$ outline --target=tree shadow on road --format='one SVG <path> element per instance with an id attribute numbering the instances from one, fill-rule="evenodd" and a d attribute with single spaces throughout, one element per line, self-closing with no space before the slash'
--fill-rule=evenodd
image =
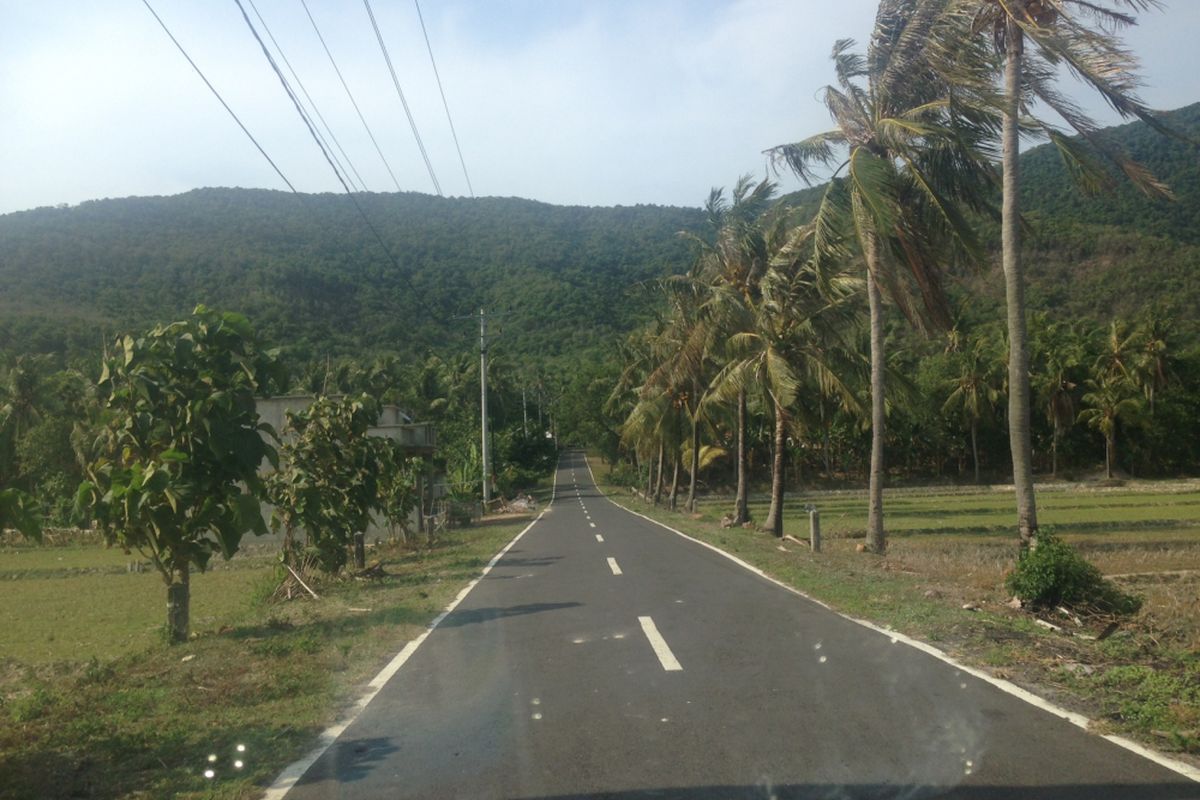
<path id="1" fill-rule="evenodd" d="M 458 627 L 485 622 L 508 617 L 519 616 L 582 606 L 580 602 L 562 602 L 558 603 L 536 603 L 519 605 L 507 607 L 491 607 L 452 612 L 442 623 L 440 627 Z"/>

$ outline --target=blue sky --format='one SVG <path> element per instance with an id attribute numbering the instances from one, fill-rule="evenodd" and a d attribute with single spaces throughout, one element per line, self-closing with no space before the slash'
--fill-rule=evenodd
<path id="1" fill-rule="evenodd" d="M 827 53 L 837 37 L 866 38 L 874 11 L 874 0 L 768 2 L 764 0 L 514 0 L 423 0 L 423 11 L 476 194 L 527 197 L 554 203 L 601 205 L 648 203 L 700 205 L 711 186 L 731 185 L 741 173 L 764 174 L 763 148 L 825 129 L 829 121 L 815 94 L 831 77 Z M 188 66 L 139 0 L 0 1 L 0 212 L 106 197 L 176 193 L 202 186 L 285 187 Z M 253 41 L 233 0 L 150 0 L 161 16 L 295 186 L 302 191 L 341 190 Z M 403 190 L 430 192 L 432 187 L 359 0 L 308 0 Z M 254 0 L 371 191 L 395 190 L 317 42 L 298 0 Z M 467 193 L 411 0 L 372 1 L 441 186 L 450 196 Z M 1173 0 L 1164 12 L 1146 15 L 1127 40 L 1143 61 L 1144 96 L 1154 107 L 1171 108 L 1199 100 L 1200 51 L 1193 40 L 1200 27 L 1200 0 Z M 1077 94 L 1105 124 L 1117 117 L 1090 98 Z"/>

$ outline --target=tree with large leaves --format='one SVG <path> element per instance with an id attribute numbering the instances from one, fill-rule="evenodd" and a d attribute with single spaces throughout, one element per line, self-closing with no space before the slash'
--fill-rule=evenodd
<path id="1" fill-rule="evenodd" d="M 1009 427 L 1021 551 L 1035 547 L 1038 528 L 1033 476 L 1030 368 L 1026 315 L 1024 271 L 1021 258 L 1021 225 L 1019 187 L 1019 137 L 1022 128 L 1046 135 L 1062 155 L 1072 176 L 1087 190 L 1097 190 L 1113 183 L 1106 162 L 1113 164 L 1142 191 L 1153 196 L 1169 196 L 1169 190 L 1147 170 L 1105 141 L 1096 124 L 1055 86 L 1064 68 L 1095 91 L 1124 118 L 1136 117 L 1165 133 L 1165 127 L 1138 97 L 1137 61 L 1111 31 L 1136 23 L 1132 13 L 1158 7 L 1158 0 L 954 0 L 955 11 L 969 20 L 973 38 L 988 38 L 1003 59 L 1002 140 L 1003 197 L 1001 237 L 1010 348 L 1009 369 Z M 1031 117 L 1028 110 L 1036 100 L 1060 116 L 1081 137 L 1072 139 L 1054 125 Z"/>
<path id="2" fill-rule="evenodd" d="M 944 413 L 959 412 L 968 424 L 972 453 L 974 484 L 980 484 L 980 463 L 978 443 L 978 426 L 991 413 L 1002 393 L 995 371 L 996 360 L 991 352 L 991 342 L 982 336 L 969 342 L 968 346 L 956 353 L 957 374 L 949 382 L 950 392 L 942 407 Z"/>
<path id="3" fill-rule="evenodd" d="M 384 503 L 379 482 L 388 483 L 387 470 L 400 465 L 386 457 L 392 442 L 368 435 L 368 429 L 379 419 L 380 403 L 369 394 L 337 398 L 319 397 L 303 411 L 288 412 L 279 467 L 266 478 L 267 497 L 274 507 L 271 524 L 285 533 L 284 558 L 299 563 L 293 534 L 302 529 L 306 539 L 302 556 L 313 559 L 324 572 L 335 574 L 344 566 L 355 535 L 366 530 L 373 511 L 382 510 Z"/>
<path id="4" fill-rule="evenodd" d="M 190 572 L 193 567 L 203 571 L 216 552 L 229 559 L 237 552 L 245 532 L 266 533 L 260 506 L 260 465 L 276 458 L 271 427 L 260 422 L 254 399 L 287 383 L 275 354 L 262 350 L 247 319 L 234 313 L 221 313 L 198 306 L 188 319 L 117 339 L 114 350 L 106 355 L 98 385 L 104 425 L 79 493 L 80 503 L 89 506 L 108 543 L 140 551 L 156 567 L 168 589 L 167 631 L 171 642 L 187 641 L 189 633 Z"/>
<path id="5" fill-rule="evenodd" d="M 912 323 L 946 326 L 949 319 L 939 273 L 952 257 L 982 261 L 983 249 L 963 210 L 985 210 L 993 170 L 986 156 L 995 125 L 978 98 L 986 92 L 986 69 L 967 69 L 986 60 L 957 59 L 954 85 L 947 78 L 942 61 L 956 18 L 946 16 L 946 1 L 886 0 L 880 4 L 866 57 L 854 54 L 852 40 L 837 41 L 832 52 L 838 85 L 824 88 L 824 101 L 836 128 L 795 143 L 778 146 L 767 151 L 776 163 L 783 163 L 807 183 L 822 177 L 821 168 L 833 168 L 816 213 L 813 240 L 817 261 L 851 256 L 845 240 L 852 239 L 865 263 L 866 289 L 870 314 L 871 416 L 872 438 L 867 539 L 867 548 L 879 554 L 886 550 L 883 510 L 885 412 L 884 287 Z M 975 47 L 969 38 L 962 38 L 962 47 Z"/>

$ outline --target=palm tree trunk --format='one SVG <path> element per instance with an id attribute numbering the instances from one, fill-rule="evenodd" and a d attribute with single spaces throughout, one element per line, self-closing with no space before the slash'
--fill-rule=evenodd
<path id="1" fill-rule="evenodd" d="M 882 297 L 876 279 L 878 264 L 878 242 L 872 233 L 866 237 L 865 250 L 868 265 L 867 274 L 867 286 L 870 320 L 870 330 L 872 425 L 872 440 L 869 479 L 869 504 L 866 549 L 879 554 L 885 553 L 887 544 L 883 521 L 884 444 L 885 428 L 885 392 Z"/>
<path id="2" fill-rule="evenodd" d="M 748 509 L 748 472 L 746 438 L 747 429 L 746 420 L 746 395 L 744 390 L 739 390 L 737 410 L 737 491 L 733 524 L 740 525 L 750 520 L 750 515 Z"/>
<path id="3" fill-rule="evenodd" d="M 1023 31 L 1014 21 L 1008 20 L 1006 35 L 1005 97 L 1006 104 L 1002 136 L 1003 162 L 1002 259 L 1005 282 L 1009 344 L 1009 427 L 1014 486 L 1017 503 L 1019 541 L 1023 553 L 1036 547 L 1038 529 L 1033 479 L 1030 416 L 1029 358 L 1025 315 L 1024 282 L 1020 249 L 1020 231 L 1018 127 L 1023 45 Z"/>
<path id="4" fill-rule="evenodd" d="M 763 524 L 763 529 L 770 531 L 777 537 L 783 537 L 783 515 L 784 481 L 786 434 L 786 411 L 777 401 L 774 405 L 775 415 L 774 446 L 772 480 L 771 503 L 767 518 Z"/>
<path id="5" fill-rule="evenodd" d="M 693 418 L 692 431 L 692 446 L 689 491 L 685 505 L 685 509 L 690 513 L 695 513 L 697 483 L 700 457 L 699 451 L 700 447 L 700 428 L 699 411 L 697 407 Z"/>
<path id="6" fill-rule="evenodd" d="M 980 478 L 979 459 L 977 441 L 977 420 L 972 418 L 970 427 L 974 472 L 974 483 L 979 486 Z"/>
<path id="7" fill-rule="evenodd" d="M 665 446 L 664 442 L 660 441 L 657 463 L 657 479 L 654 484 L 653 503 L 656 507 L 661 500 L 664 481 L 665 477 L 664 472 Z"/>
<path id="8" fill-rule="evenodd" d="M 1116 428 L 1114 423 L 1113 428 L 1106 437 L 1106 475 L 1109 480 L 1114 479 L 1114 470 L 1116 439 Z"/>
<path id="9" fill-rule="evenodd" d="M 1052 440 L 1052 477 L 1058 478 L 1058 446 L 1061 426 L 1056 418 L 1054 424 L 1054 428 Z"/>
<path id="10" fill-rule="evenodd" d="M 681 454 L 677 452 L 673 460 L 673 472 L 669 498 L 669 506 L 670 510 L 675 511 L 677 507 L 677 500 L 679 485 L 679 477 Z"/>

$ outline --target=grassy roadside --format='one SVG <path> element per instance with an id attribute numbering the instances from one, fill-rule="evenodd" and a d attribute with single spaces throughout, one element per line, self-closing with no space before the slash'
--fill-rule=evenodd
<path id="1" fill-rule="evenodd" d="M 889 556 L 880 558 L 855 552 L 855 539 L 834 534 L 817 555 L 806 546 L 747 529 L 721 527 L 719 521 L 727 506 L 706 502 L 697 515 L 670 512 L 606 482 L 607 470 L 598 459 L 590 460 L 600 488 L 626 506 L 735 555 L 771 575 L 842 612 L 929 642 L 961 661 L 1018 684 L 1091 718 L 1100 732 L 1124 734 L 1200 767 L 1200 656 L 1197 652 L 1195 585 L 1162 595 L 1147 591 L 1146 609 L 1102 641 L 1055 633 L 1037 625 L 1030 614 L 1007 607 L 1002 578 L 1014 555 L 1011 543 L 1001 549 L 977 538 L 951 533 L 894 538 Z M 806 518 L 800 508 L 790 508 L 789 533 L 807 538 Z M 1183 552 L 1185 562 L 1196 543 L 1194 537 Z"/>
<path id="2" fill-rule="evenodd" d="M 276 581 L 268 558 L 248 559 L 240 568 L 203 574 L 192 586 L 199 635 L 186 644 L 171 647 L 133 637 L 122 655 L 68 661 L 60 650 L 26 643 L 13 658 L 4 628 L 0 636 L 0 798 L 132 797 L 253 798 L 289 763 L 305 753 L 316 738 L 401 646 L 416 635 L 534 515 L 489 519 L 476 527 L 448 532 L 437 545 L 416 550 L 382 546 L 371 556 L 383 563 L 388 575 L 384 580 L 331 582 L 317 588 L 321 601 L 265 602 Z M 16 587 L 38 593 L 63 581 L 85 579 L 98 582 L 73 597 L 77 612 L 85 617 L 125 580 L 150 576 L 104 574 L 105 555 L 98 555 L 99 575 L 46 574 L 33 566 L 49 559 L 44 555 L 28 557 L 26 578 L 5 581 L 5 604 L 10 615 L 25 617 L 25 629 L 62 624 L 62 607 L 47 611 L 32 594 L 26 602 Z M 118 607 L 107 635 L 118 637 L 128 634 Z M 150 609 L 156 616 L 162 611 L 161 582 Z M 217 775 L 211 781 L 202 774 L 211 767 Z M 237 599 L 222 603 L 221 594 Z M 81 560 L 73 553 L 64 562 Z"/>

